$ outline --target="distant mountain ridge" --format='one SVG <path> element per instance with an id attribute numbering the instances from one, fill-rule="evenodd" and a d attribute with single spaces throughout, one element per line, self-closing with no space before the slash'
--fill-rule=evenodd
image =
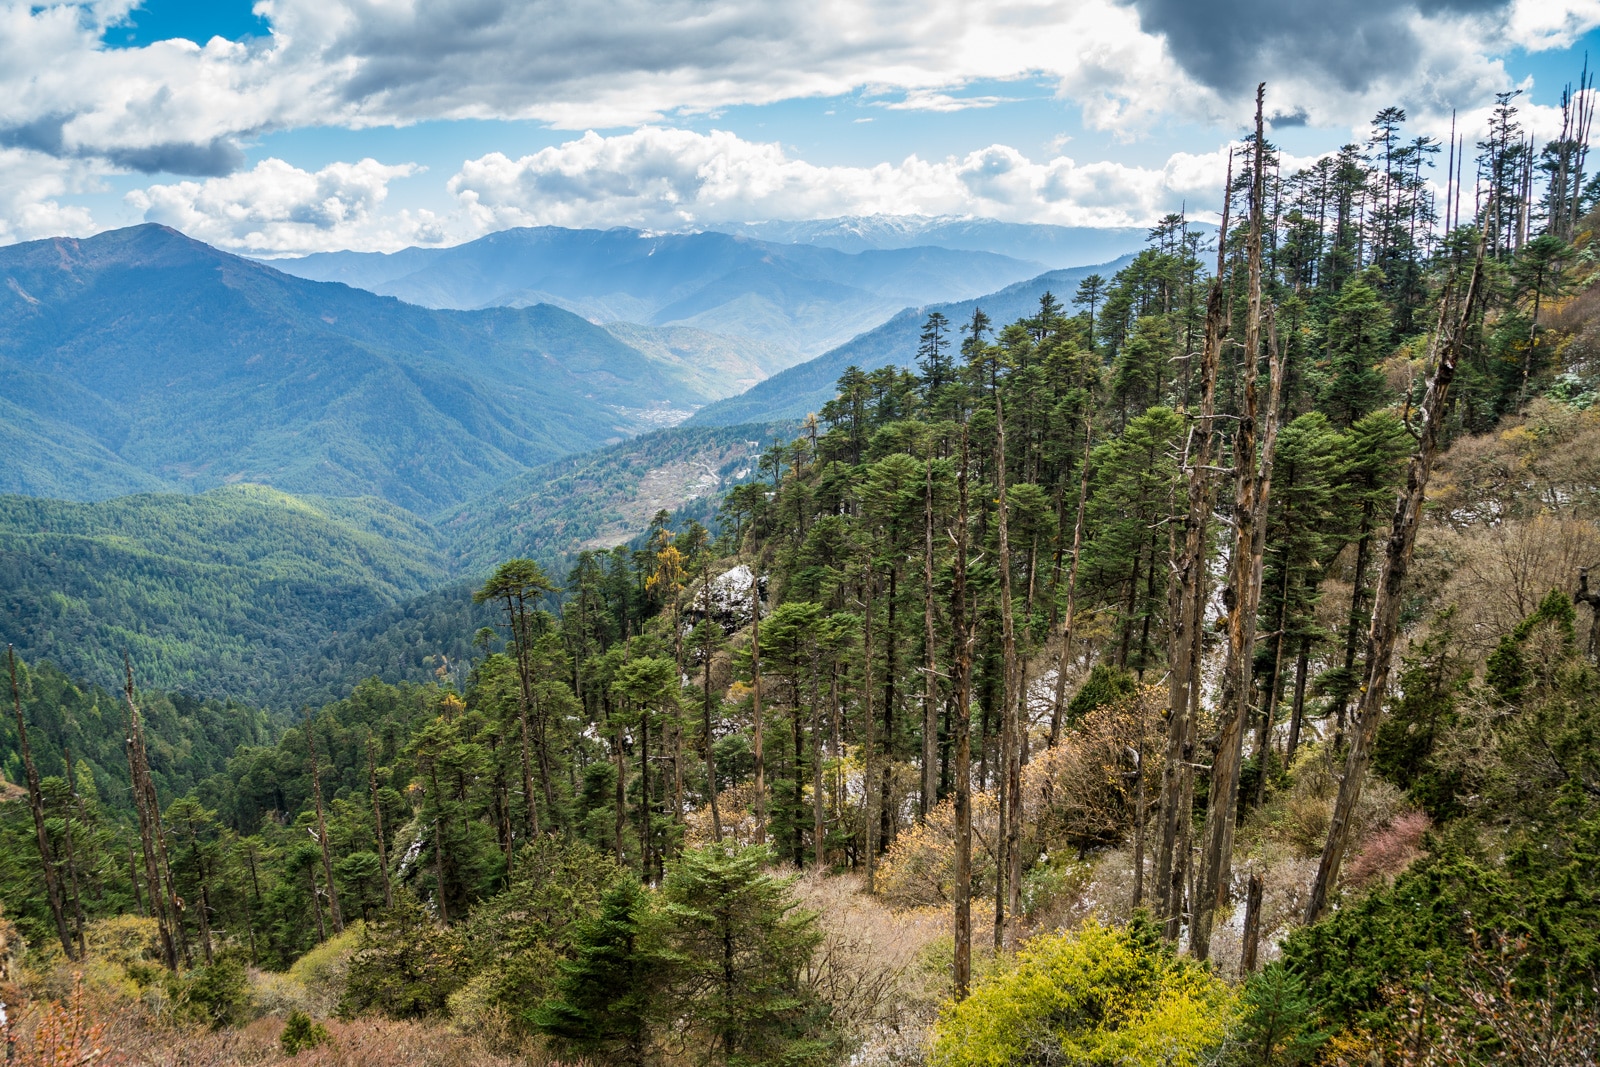
<path id="1" fill-rule="evenodd" d="M 959 250 L 928 245 L 839 250 L 815 243 L 776 243 L 720 232 L 654 234 L 634 229 L 576 230 L 554 226 L 504 230 L 462 245 L 437 249 L 409 248 L 393 254 L 338 252 L 269 261 L 278 270 L 315 280 L 338 281 L 427 307 L 466 309 L 550 303 L 597 322 L 624 322 L 656 327 L 688 327 L 755 340 L 791 351 L 794 361 L 814 355 L 882 322 L 902 307 L 981 294 L 1038 273 L 1042 265 L 981 250 Z"/>
<path id="2" fill-rule="evenodd" d="M 431 310 L 351 287 L 307 281 L 209 247 L 164 227 L 144 225 L 81 240 L 57 239 L 0 247 L 0 439 L 14 459 L 0 467 L 0 490 L 89 499 L 157 489 L 199 490 L 236 481 L 263 482 L 291 492 L 339 496 L 376 495 L 423 515 L 463 501 L 533 466 L 675 420 L 708 398 L 673 369 L 572 313 L 547 305 L 468 312 Z"/>
<path id="3" fill-rule="evenodd" d="M 1134 258 L 1128 255 L 1107 263 L 1049 272 L 975 299 L 905 309 L 885 323 L 816 358 L 778 373 L 743 393 L 703 407 L 686 421 L 686 426 L 719 426 L 802 418 L 821 409 L 835 394 L 836 383 L 845 370 L 854 365 L 868 371 L 890 365 L 914 367 L 916 347 L 923 323 L 932 311 L 941 311 L 955 326 L 967 319 L 980 307 L 996 323 L 1005 323 L 1035 312 L 1040 298 L 1048 290 L 1062 303 L 1068 305 L 1080 281 L 1096 272 L 1108 279 Z"/>
<path id="4" fill-rule="evenodd" d="M 958 216 L 870 215 L 799 221 L 768 221 L 721 227 L 729 232 L 766 241 L 815 245 L 850 252 L 932 246 L 954 250 L 995 253 L 1057 269 L 1108 261 L 1137 250 L 1145 241 L 1147 229 L 1139 227 L 1096 228 L 1002 222 L 993 219 Z"/>

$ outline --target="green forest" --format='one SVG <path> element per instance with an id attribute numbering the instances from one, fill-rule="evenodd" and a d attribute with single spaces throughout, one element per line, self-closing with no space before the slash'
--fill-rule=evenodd
<path id="1" fill-rule="evenodd" d="M 1600 274 L 1594 254 L 1600 182 L 1585 175 L 1586 133 L 1534 146 L 1508 93 L 1479 145 L 1410 136 L 1399 108 L 1378 113 L 1366 140 L 1291 172 L 1265 135 L 1259 95 L 1253 134 L 1234 146 L 1217 234 L 1168 215 L 1125 269 L 1044 298 L 1017 322 L 926 316 L 912 369 L 848 369 L 822 411 L 746 461 L 738 434 L 708 439 L 733 486 L 716 506 L 657 512 L 639 538 L 571 558 L 479 558 L 472 605 L 394 623 L 437 656 L 424 680 L 399 680 L 373 652 L 373 676 L 326 701 L 274 712 L 149 684 L 163 645 L 129 638 L 122 691 L 88 684 L 40 656 L 15 661 L 0 745 L 4 999 L 50 1003 L 30 1032 L 152 1058 L 181 1042 L 190 1063 L 242 1063 L 241 1043 L 268 1036 L 267 1057 L 389 1054 L 393 1063 L 1109 1065 L 1590 1064 L 1600 1057 L 1600 574 Z M 281 573 L 266 541 L 172 586 L 216 606 L 218 662 L 227 662 L 235 597 L 252 623 L 273 619 L 274 584 L 309 580 L 345 611 L 337 576 Z M 61 538 L 64 575 L 137 566 L 67 506 L 7 500 L 6 539 Z M 349 561 L 398 594 L 440 564 L 351 536 Z M 1467 176 L 1439 203 L 1424 172 L 1437 165 Z M 348 503 L 340 520 L 370 530 L 386 513 Z M 203 495 L 195 507 L 241 509 L 251 497 Z M 157 635 L 162 603 L 134 610 Z M 579 495 L 581 470 L 548 492 Z"/>

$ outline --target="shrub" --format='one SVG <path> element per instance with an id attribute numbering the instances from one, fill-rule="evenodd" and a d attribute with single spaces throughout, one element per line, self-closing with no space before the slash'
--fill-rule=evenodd
<path id="1" fill-rule="evenodd" d="M 1118 1064 L 1127 1067 L 1194 1067 L 1221 1045 L 1240 1012 L 1233 994 L 1205 966 L 1172 954 L 1146 922 L 1118 929 L 1091 922 L 1076 930 L 1037 937 L 1019 952 L 1015 964 L 980 982 L 967 999 L 946 1008 L 936 1026 L 931 1058 L 936 1067 L 1000 1067 L 1020 1063 Z"/>
<path id="2" fill-rule="evenodd" d="M 180 1007 L 181 1014 L 215 1029 L 241 1024 L 248 1020 L 251 1000 L 249 984 L 243 963 L 225 953 L 209 965 L 197 968 L 186 977 L 173 979 L 173 999 Z"/>
<path id="3" fill-rule="evenodd" d="M 327 1028 L 321 1023 L 313 1021 L 305 1012 L 292 1011 L 286 1021 L 279 1040 L 283 1052 L 289 1056 L 296 1056 L 302 1051 L 314 1048 L 328 1043 L 330 1038 Z"/>
<path id="4" fill-rule="evenodd" d="M 401 900 L 379 920 L 365 927 L 350 963 L 345 991 L 338 1010 L 345 1017 L 374 1011 L 392 1019 L 417 1019 L 444 1013 L 449 997 L 461 983 L 465 960 L 458 941 L 451 931 L 438 925 L 414 900 Z"/>

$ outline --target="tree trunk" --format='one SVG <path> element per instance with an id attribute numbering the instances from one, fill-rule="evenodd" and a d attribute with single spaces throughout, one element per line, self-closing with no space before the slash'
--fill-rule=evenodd
<path id="1" fill-rule="evenodd" d="M 1228 328 L 1228 303 L 1222 282 L 1231 193 L 1232 155 L 1230 151 L 1219 240 L 1217 269 L 1208 293 L 1201 371 L 1201 407 L 1186 448 L 1187 482 L 1183 547 L 1175 555 L 1169 586 L 1170 638 L 1167 725 L 1161 796 L 1162 827 L 1155 872 L 1160 911 L 1166 918 L 1166 935 L 1169 940 L 1177 939 L 1181 909 L 1184 859 L 1178 855 L 1180 844 L 1187 840 L 1193 783 L 1193 749 L 1201 651 L 1200 631 L 1205 611 L 1207 536 L 1211 505 L 1213 426 L 1220 354 Z"/>
<path id="2" fill-rule="evenodd" d="M 380 860 L 380 872 L 384 895 L 385 908 L 393 908 L 392 888 L 387 867 L 387 856 L 381 808 L 379 800 L 373 739 L 369 736 L 367 742 L 367 751 L 369 766 L 369 787 L 374 816 L 375 831 L 378 856 Z M 512 865 L 512 856 L 508 839 L 507 872 L 509 877 Z"/>
<path id="3" fill-rule="evenodd" d="M 1240 974 L 1241 979 L 1247 978 L 1256 971 L 1260 938 L 1260 925 L 1263 896 L 1263 884 L 1261 875 L 1252 873 L 1247 883 L 1246 906 L 1244 921 Z"/>
<path id="4" fill-rule="evenodd" d="M 174 974 L 178 970 L 179 962 L 171 924 L 177 921 L 176 910 L 169 912 L 167 895 L 162 890 L 161 869 L 158 858 L 159 811 L 152 806 L 153 789 L 147 785 L 142 732 L 138 709 L 133 697 L 133 680 L 131 664 L 125 654 L 125 696 L 129 714 L 127 749 L 130 768 L 131 788 L 138 818 L 141 844 L 145 866 L 145 874 L 151 914 L 157 919 L 164 963 Z"/>
<path id="5" fill-rule="evenodd" d="M 966 607 L 968 491 L 967 475 L 968 455 L 967 430 L 963 426 L 961 464 L 958 474 L 958 512 L 952 617 L 953 632 L 956 646 L 955 705 L 952 727 L 954 738 L 954 810 L 956 826 L 956 846 L 954 868 L 954 944 L 953 975 L 955 1000 L 963 1000 L 969 991 L 971 972 L 971 869 L 972 847 L 971 786 L 971 689 L 972 637 L 968 627 Z"/>
<path id="6" fill-rule="evenodd" d="M 1080 559 L 1089 480 L 1089 461 L 1092 445 L 1092 425 L 1086 415 L 1084 422 L 1084 448 L 1080 471 L 1080 479 L 1071 560 L 1068 575 L 1067 601 L 1063 618 L 1048 745 L 1053 748 L 1058 743 L 1065 709 L 1065 692 L 1075 614 L 1077 577 Z"/>
<path id="7" fill-rule="evenodd" d="M 1270 468 L 1258 471 L 1257 436 L 1259 409 L 1257 374 L 1262 328 L 1261 255 L 1264 167 L 1263 83 L 1257 90 L 1249 246 L 1249 305 L 1243 356 L 1243 408 L 1233 443 L 1236 486 L 1230 577 L 1232 600 L 1229 610 L 1220 721 L 1210 778 L 1206 829 L 1190 941 L 1190 954 L 1201 960 L 1208 958 L 1215 910 L 1227 902 L 1231 883 L 1231 862 L 1245 727 L 1248 722 L 1252 691 L 1253 651 L 1260 592 L 1260 571 L 1257 554 L 1265 495 L 1270 485 Z M 1269 403 L 1266 417 L 1270 426 L 1276 421 L 1275 403 Z M 1270 463 L 1266 447 L 1262 448 L 1262 463 Z"/>
<path id="8" fill-rule="evenodd" d="M 1327 910 L 1349 841 L 1352 816 L 1359 801 L 1374 738 L 1379 724 L 1398 630 L 1402 588 L 1406 578 L 1423 509 L 1425 491 L 1437 451 L 1440 425 L 1446 413 L 1450 389 L 1481 287 L 1485 251 L 1482 238 L 1457 322 L 1448 322 L 1451 300 L 1442 301 L 1438 334 L 1438 364 L 1424 394 L 1417 448 L 1408 465 L 1406 483 L 1398 495 L 1377 589 L 1366 647 L 1366 668 L 1343 778 L 1330 823 L 1329 833 L 1307 904 L 1305 919 L 1308 924 L 1318 921 Z"/>
<path id="9" fill-rule="evenodd" d="M 313 720 L 308 710 L 306 725 L 306 730 L 319 839 L 325 878 L 329 895 L 329 909 L 335 934 L 343 932 L 343 921 L 332 870 L 331 853 L 325 820 L 319 768 L 314 736 Z"/>
<path id="10" fill-rule="evenodd" d="M 8 644 L 10 676 L 20 753 L 24 767 L 30 807 L 36 831 L 36 839 L 48 901 L 63 951 L 69 960 L 78 958 L 65 915 L 61 888 L 46 827 L 40 783 L 32 755 L 21 705 L 14 649 Z"/>
<path id="11" fill-rule="evenodd" d="M 755 823 L 754 840 L 757 845 L 765 844 L 767 813 L 766 807 L 762 696 L 760 666 L 759 616 L 761 608 L 757 567 L 753 563 L 751 589 L 752 623 L 753 747 L 755 790 Z"/>
<path id="12" fill-rule="evenodd" d="M 1020 879 L 1021 861 L 1019 831 L 1021 817 L 1020 786 L 1021 752 L 1019 710 L 1021 695 L 1018 674 L 1013 605 L 1006 474 L 1004 401 L 997 385 L 995 392 L 997 427 L 996 459 L 998 558 L 1003 644 L 1002 748 L 1002 808 L 1004 877 L 997 880 L 996 909 L 996 949 L 1014 942 L 1016 914 L 1020 905 Z"/>
<path id="13" fill-rule="evenodd" d="M 934 561 L 935 557 L 932 456 L 930 451 L 925 467 L 924 516 L 924 605 L 925 623 L 924 704 L 923 709 L 921 787 L 919 801 L 919 822 L 926 825 L 927 817 L 937 798 L 938 695 L 939 691 L 935 650 L 936 644 L 934 598 Z"/>

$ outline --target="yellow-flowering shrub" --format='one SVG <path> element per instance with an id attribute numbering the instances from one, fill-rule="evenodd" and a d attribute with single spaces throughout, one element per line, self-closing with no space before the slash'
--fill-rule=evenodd
<path id="1" fill-rule="evenodd" d="M 935 1026 L 931 1062 L 937 1067 L 1001 1067 L 1029 1062 L 1129 1067 L 1198 1067 L 1220 1046 L 1239 1014 L 1234 994 L 1205 966 L 1170 953 L 1149 928 L 1119 929 L 1090 922 L 1079 929 L 1037 937 L 1019 952 L 1014 964 L 979 983 L 966 1000 L 948 1005 Z"/>

